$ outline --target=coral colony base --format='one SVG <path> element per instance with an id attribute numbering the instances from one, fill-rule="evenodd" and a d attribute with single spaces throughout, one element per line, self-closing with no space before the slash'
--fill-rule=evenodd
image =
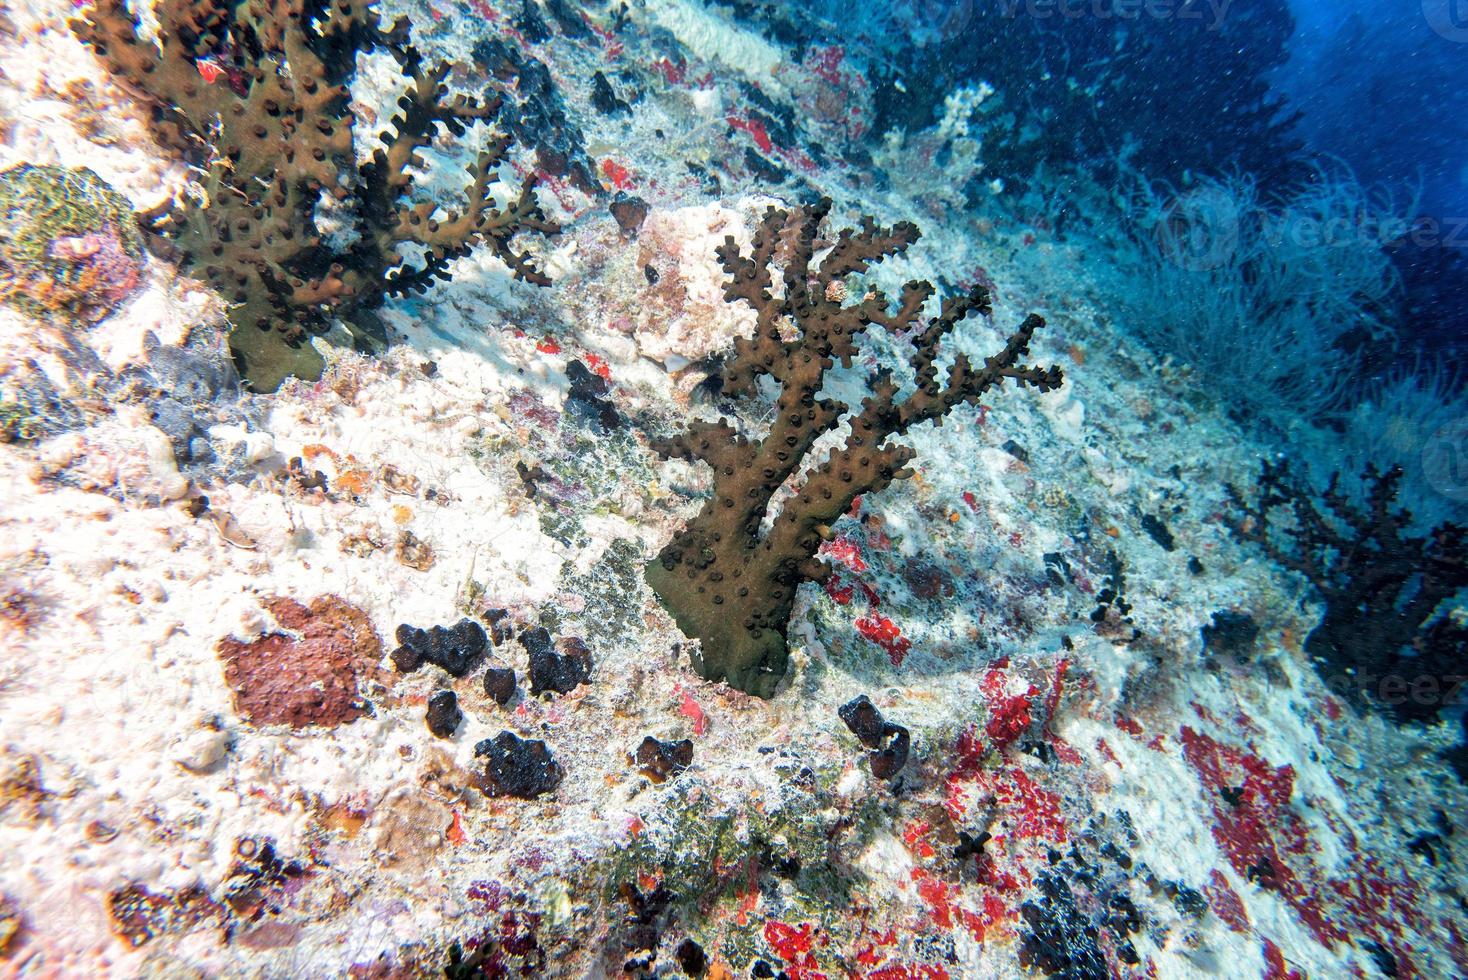
<path id="1" fill-rule="evenodd" d="M 1004 160 L 1054 157 L 1000 71 L 919 133 L 869 132 L 896 91 L 860 49 L 800 37 L 782 6 L 745 15 L 690 0 L 580 5 L 565 1 L 39 3 L 0 7 L 0 976 L 76 977 L 657 977 L 912 980 L 981 977 L 1449 977 L 1468 973 L 1461 732 L 1463 532 L 1450 516 L 1413 526 L 1392 459 L 1379 460 L 1362 499 L 1269 462 L 1276 447 L 1185 365 L 1141 345 L 1118 270 L 1115 197 L 1078 182 L 1062 234 L 1050 189 L 1003 191 L 966 138 Z M 1100 125 L 1057 78 L 1056 133 Z"/>

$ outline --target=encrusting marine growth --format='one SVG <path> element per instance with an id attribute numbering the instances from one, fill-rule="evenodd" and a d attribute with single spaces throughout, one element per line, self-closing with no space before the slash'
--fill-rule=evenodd
<path id="1" fill-rule="evenodd" d="M 87 324 L 106 317 L 142 283 L 145 257 L 142 240 L 127 200 L 91 170 L 23 164 L 0 173 L 0 302 L 11 303 L 27 313 L 44 317 L 60 313 Z"/>
<path id="2" fill-rule="evenodd" d="M 346 317 L 361 343 L 372 335 L 366 314 L 389 296 L 423 290 L 477 244 L 487 244 L 520 279 L 544 286 L 549 281 L 511 241 L 522 230 L 553 234 L 560 229 L 543 216 L 533 194 L 534 176 L 526 178 L 516 199 L 497 209 L 490 188 L 511 141 L 493 137 L 470 167 L 464 208 L 437 218 L 434 202 L 412 202 L 413 169 L 425 165 L 417 151 L 429 144 L 440 125 L 457 138 L 473 120 L 493 121 L 500 102 L 447 94 L 448 62 L 427 63 L 409 41 L 405 17 L 386 30 L 366 0 L 162 0 L 154 6 L 158 38 L 142 37 L 124 0 L 96 0 L 71 27 L 151 108 L 158 137 L 201 169 L 202 199 L 168 203 L 141 218 L 163 253 L 176 252 L 233 304 L 231 346 L 253 388 L 271 392 L 288 376 L 319 378 L 323 361 L 306 339 L 329 329 L 333 317 Z M 356 164 L 349 90 L 359 55 L 378 49 L 390 54 L 409 83 L 379 147 L 365 163 Z M 315 218 L 329 209 L 349 227 L 350 243 L 329 241 Z M 404 244 L 423 247 L 422 267 L 407 267 L 397 247 Z"/>
<path id="3" fill-rule="evenodd" d="M 916 455 L 912 448 L 889 440 L 926 421 L 938 420 L 962 403 L 976 404 L 985 392 L 1007 379 L 1048 392 L 1063 383 L 1060 369 L 1030 367 L 1019 363 L 1043 319 L 1032 313 L 1009 337 L 1004 347 L 976 369 L 961 352 L 941 379 L 937 364 L 940 342 L 969 312 L 990 313 L 989 293 L 981 286 L 944 301 L 936 318 L 923 319 L 922 309 L 935 290 L 929 282 L 907 282 L 895 313 L 881 292 L 869 292 L 857 305 L 844 305 L 846 276 L 864 273 L 873 261 L 905 251 L 920 235 L 910 222 L 883 230 L 868 216 L 861 230 L 843 229 L 817 265 L 817 234 L 832 205 L 827 199 L 791 212 L 768 208 L 746 257 L 731 237 L 716 251 L 728 276 L 725 299 L 749 302 L 758 315 L 754 337 L 737 339 L 725 374 L 724 391 L 735 396 L 755 395 L 761 375 L 769 375 L 782 389 L 767 437 L 755 444 L 726 421 L 694 421 L 685 433 L 654 445 L 665 456 L 708 462 L 714 469 L 714 495 L 646 568 L 646 580 L 685 634 L 702 641 L 693 663 L 701 675 L 762 697 L 773 695 L 788 662 L 786 631 L 799 583 L 825 580 L 833 569 L 815 556 L 823 536 L 859 495 L 876 492 L 913 472 L 903 467 Z M 857 351 L 855 337 L 874 324 L 898 335 L 911 331 L 916 390 L 899 404 L 897 384 L 883 373 L 872 380 L 872 393 L 852 415 L 847 444 L 814 467 L 763 535 L 760 525 L 777 490 L 799 470 L 819 436 L 838 427 L 846 410 L 841 402 L 819 396 L 826 374 L 838 359 L 848 368 Z M 786 255 L 782 296 L 770 291 L 777 252 Z M 793 323 L 796 339 L 785 340 L 782 330 Z"/>

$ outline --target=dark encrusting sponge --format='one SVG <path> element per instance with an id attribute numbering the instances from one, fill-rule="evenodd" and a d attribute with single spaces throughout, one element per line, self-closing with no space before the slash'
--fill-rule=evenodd
<path id="1" fill-rule="evenodd" d="M 524 799 L 531 799 L 554 790 L 564 778 L 564 770 L 555 760 L 545 742 L 540 740 L 525 740 L 508 731 L 502 731 L 495 738 L 483 740 L 474 747 L 475 758 L 485 757 L 487 761 L 482 786 L 484 792 L 491 796 L 511 796 Z"/>
<path id="2" fill-rule="evenodd" d="M 882 779 L 894 779 L 906 764 L 910 750 L 910 733 L 905 727 L 885 720 L 866 695 L 861 695 L 838 708 L 838 715 L 847 727 L 870 752 L 868 758 L 874 775 Z"/>
<path id="3" fill-rule="evenodd" d="M 390 654 L 394 665 L 401 673 L 410 673 L 420 668 L 425 661 L 440 667 L 455 677 L 462 677 L 476 664 L 486 651 L 488 639 L 482 627 L 472 620 L 464 618 L 451 627 L 435 626 L 427 630 L 403 624 L 396 629 L 396 637 L 400 646 Z"/>
<path id="4" fill-rule="evenodd" d="M 568 651 L 564 654 L 558 653 L 548 631 L 541 626 L 521 631 L 519 639 L 528 653 L 531 696 L 537 696 L 544 691 L 566 694 L 589 680 L 592 664 L 591 653 L 579 639 L 571 638 L 561 641 Z"/>
<path id="5" fill-rule="evenodd" d="M 432 734 L 439 738 L 451 738 L 464 718 L 459 707 L 455 693 L 450 690 L 441 690 L 434 693 L 427 701 L 426 720 L 427 726 Z"/>
<path id="6" fill-rule="evenodd" d="M 692 762 L 693 754 L 693 742 L 687 738 L 674 742 L 666 742 L 651 736 L 646 736 L 636 751 L 634 758 L 642 773 L 657 784 L 686 770 Z"/>
<path id="7" fill-rule="evenodd" d="M 540 210 L 527 177 L 515 199 L 498 208 L 489 190 L 511 141 L 494 137 L 469 168 L 463 208 L 441 213 L 433 200 L 414 201 L 412 170 L 425 165 L 418 151 L 429 144 L 440 126 L 458 138 L 474 120 L 495 120 L 500 101 L 448 94 L 448 62 L 427 63 L 410 41 L 406 17 L 385 28 L 367 0 L 162 0 L 151 7 L 158 24 L 157 36 L 141 36 L 126 0 L 94 0 L 70 27 L 151 108 L 157 137 L 198 168 L 205 197 L 169 203 L 141 217 L 155 247 L 194 268 L 233 306 L 230 344 L 244 376 L 256 391 L 272 391 L 289 375 L 316 380 L 324 364 L 307 340 L 341 317 L 364 346 L 383 338 L 369 312 L 389 296 L 423 291 L 436 279 L 448 279 L 450 263 L 480 244 L 491 248 L 519 278 L 542 286 L 550 282 L 511 241 L 521 230 L 552 234 L 559 230 Z M 391 54 L 408 85 L 378 149 L 361 165 L 356 162 L 350 88 L 359 55 L 377 50 Z M 336 245 L 325 239 L 315 220 L 324 199 L 356 235 L 352 245 Z M 406 266 L 399 245 L 422 246 L 422 267 Z"/>
<path id="8" fill-rule="evenodd" d="M 938 421 L 962 404 L 976 405 L 986 392 L 1008 380 L 1049 392 L 1063 383 L 1060 368 L 1029 367 L 1021 362 L 1042 319 L 1031 314 L 1010 336 L 1002 349 L 976 367 L 960 352 L 940 378 L 937 363 L 943 338 L 970 313 L 990 314 L 989 292 L 977 284 L 967 294 L 943 301 L 936 318 L 922 315 L 935 287 L 924 281 L 906 283 L 894 312 L 886 296 L 874 290 L 847 305 L 846 277 L 865 273 L 873 262 L 905 251 L 920 236 L 916 226 L 904 222 L 886 230 L 867 217 L 860 230 L 843 229 L 817 264 L 817 236 L 833 204 L 826 199 L 790 212 L 768 208 L 746 256 L 731 235 L 717 251 L 726 274 L 725 299 L 746 302 L 759 314 L 753 338 L 738 338 L 725 372 L 724 393 L 734 397 L 756 395 L 761 375 L 771 377 L 782 389 L 767 437 L 755 444 L 726 421 L 694 420 L 684 433 L 654 444 L 666 456 L 707 462 L 713 469 L 714 492 L 702 509 L 645 569 L 648 583 L 685 633 L 702 641 L 693 663 L 700 675 L 765 698 L 773 695 L 788 665 L 786 630 L 800 582 L 825 580 L 833 569 L 815 556 L 821 541 L 859 495 L 877 492 L 912 473 L 906 466 L 915 450 L 891 440 L 927 421 Z M 910 335 L 917 390 L 898 403 L 898 384 L 883 372 L 869 379 L 872 392 L 853 413 L 848 442 L 807 473 L 801 492 L 786 502 L 767 533 L 760 525 L 777 490 L 799 470 L 819 437 L 838 426 L 847 406 L 818 394 L 836 360 L 849 368 L 857 351 L 856 337 L 875 325 L 895 335 Z M 783 259 L 783 292 L 777 297 L 771 290 L 777 254 Z M 796 326 L 796 339 L 783 338 L 787 323 Z"/>

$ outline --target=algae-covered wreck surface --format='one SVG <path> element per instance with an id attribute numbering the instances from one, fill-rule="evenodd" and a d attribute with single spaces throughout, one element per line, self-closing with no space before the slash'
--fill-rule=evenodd
<path id="1" fill-rule="evenodd" d="M 1463 864 L 1464 491 L 1452 465 L 1468 406 L 1425 331 L 1406 248 L 1273 232 L 1342 216 L 1411 222 L 1410 204 L 1313 159 L 1267 71 L 1283 61 L 1290 11 L 1272 2 L 1214 24 L 999 14 L 977 5 L 884 3 L 865 11 L 692 0 L 158 3 L 0 7 L 0 971 L 11 976 L 953 978 L 1456 976 L 1468 972 Z"/>

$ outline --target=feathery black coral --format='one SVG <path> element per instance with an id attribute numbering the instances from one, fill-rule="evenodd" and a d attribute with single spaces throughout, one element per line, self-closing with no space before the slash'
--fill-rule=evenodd
<path id="1" fill-rule="evenodd" d="M 198 270 L 233 305 L 231 347 L 255 390 L 272 391 L 288 376 L 318 378 L 323 362 L 306 339 L 327 330 L 333 317 L 341 317 L 365 344 L 373 333 L 369 312 L 389 296 L 424 290 L 435 279 L 448 279 L 448 264 L 481 243 L 492 249 L 519 278 L 544 286 L 549 281 L 511 241 L 520 230 L 552 234 L 560 230 L 541 213 L 528 178 L 515 199 L 497 208 L 489 187 L 510 143 L 502 137 L 491 140 L 468 169 L 467 202 L 460 210 L 436 217 L 435 204 L 411 202 L 412 168 L 424 166 L 418 151 L 430 143 L 440 126 L 457 138 L 473 120 L 493 121 L 500 103 L 447 93 L 445 62 L 428 64 L 409 42 L 406 18 L 386 29 L 367 0 L 161 0 L 155 6 L 157 39 L 140 37 L 125 0 L 95 0 L 70 27 L 151 109 L 158 138 L 200 169 L 203 198 L 178 201 L 142 217 L 156 247 Z M 378 149 L 366 163 L 356 162 L 349 89 L 359 54 L 380 49 L 391 55 L 408 84 Z M 326 197 L 348 230 L 338 241 L 328 241 L 316 219 Z M 422 246 L 422 266 L 409 267 L 397 250 L 401 244 Z"/>
<path id="2" fill-rule="evenodd" d="M 886 297 L 873 291 L 855 305 L 845 305 L 845 278 L 906 249 L 920 237 L 917 227 L 906 222 L 884 230 L 867 217 L 861 230 L 843 229 L 817 264 L 817 234 L 832 205 L 826 199 L 793 212 L 767 209 L 747 257 L 730 238 L 716 251 L 727 273 L 726 300 L 747 302 L 758 314 L 754 336 L 737 340 L 723 389 L 733 396 L 754 395 L 760 376 L 768 375 L 783 387 L 768 435 L 757 444 L 739 435 L 727 420 L 693 422 L 685 432 L 654 447 L 667 456 L 707 462 L 714 470 L 714 495 L 646 568 L 646 579 L 681 628 L 702 643 L 695 665 L 701 674 L 762 697 L 772 696 L 787 667 L 787 625 L 799 583 L 826 579 L 833 570 L 815 555 L 823 536 L 860 494 L 876 492 L 909 475 L 913 449 L 889 440 L 924 422 L 939 419 L 961 403 L 976 404 L 989 389 L 1008 380 L 1048 392 L 1063 382 L 1059 367 L 1030 367 L 1020 363 L 1042 318 L 1028 316 L 998 352 L 976 367 L 961 353 L 941 378 L 936 364 L 941 340 L 970 312 L 990 313 L 989 294 L 981 287 L 943 302 L 936 318 L 923 319 L 922 309 L 935 290 L 927 282 L 907 282 L 894 311 Z M 800 492 L 785 502 L 769 530 L 761 535 L 761 522 L 777 490 L 800 468 L 819 436 L 839 426 L 846 406 L 819 396 L 827 372 L 838 360 L 848 367 L 857 351 L 856 336 L 874 325 L 899 335 L 911 330 L 917 390 L 898 403 L 898 386 L 884 375 L 873 379 L 871 393 L 852 414 L 848 442 L 809 471 Z M 777 253 L 784 257 L 782 296 L 771 292 Z M 795 339 L 785 340 L 781 326 L 794 326 Z"/>
<path id="3" fill-rule="evenodd" d="M 1361 506 L 1348 499 L 1333 477 L 1317 504 L 1284 465 L 1265 462 L 1253 501 L 1231 486 L 1228 490 L 1233 509 L 1225 519 L 1236 537 L 1260 546 L 1275 562 L 1304 576 L 1318 591 L 1326 604 L 1324 616 L 1303 644 L 1325 681 L 1356 704 L 1384 708 L 1400 721 L 1428 721 L 1456 700 L 1468 675 L 1468 628 L 1445 611 L 1444 606 L 1468 584 L 1468 530 L 1447 522 L 1422 535 L 1410 534 L 1411 513 L 1394 506 L 1402 473 L 1398 466 L 1381 473 L 1369 465 L 1365 474 L 1368 491 Z"/>

